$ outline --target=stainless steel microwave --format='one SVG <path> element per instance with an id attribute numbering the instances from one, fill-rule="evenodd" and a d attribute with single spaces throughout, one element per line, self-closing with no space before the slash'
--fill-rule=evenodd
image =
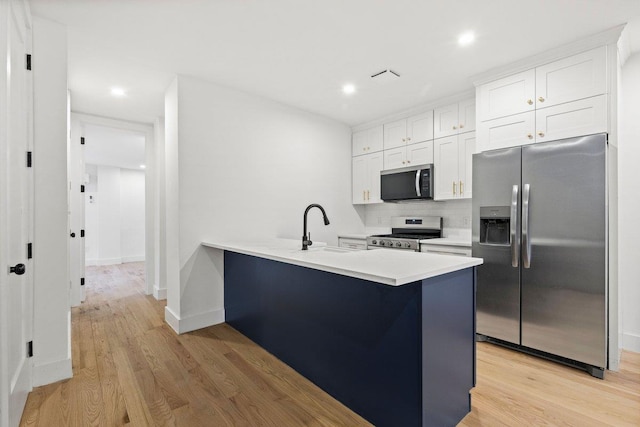
<path id="1" fill-rule="evenodd" d="M 395 202 L 405 200 L 433 199 L 433 164 L 423 164 L 404 168 L 382 171 L 380 176 L 381 184 L 381 199 L 384 201 Z"/>

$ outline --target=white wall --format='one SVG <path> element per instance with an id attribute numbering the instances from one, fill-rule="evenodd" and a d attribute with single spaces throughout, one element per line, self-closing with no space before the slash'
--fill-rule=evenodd
<path id="1" fill-rule="evenodd" d="M 622 347 L 636 352 L 640 352 L 640 238 L 640 228 L 637 221 L 640 214 L 640 175 L 637 170 L 640 157 L 640 124 L 637 101 L 640 97 L 640 53 L 636 53 L 629 58 L 622 69 L 621 81 L 619 121 L 620 127 L 618 154 L 619 211 L 619 286 L 622 316 Z"/>
<path id="2" fill-rule="evenodd" d="M 145 174 L 141 171 L 117 168 L 112 166 L 90 165 L 87 169 L 90 177 L 85 200 L 86 222 L 86 253 L 87 265 L 105 265 L 118 264 L 123 262 L 142 261 L 145 257 Z"/>
<path id="3" fill-rule="evenodd" d="M 33 385 L 38 386 L 71 377 L 69 274 L 69 247 L 67 167 L 67 36 L 65 27 L 54 22 L 34 17 L 33 22 L 34 135 L 34 178 L 35 200 L 34 235 L 34 365 Z"/>
<path id="4" fill-rule="evenodd" d="M 303 214 L 308 203 L 319 203 L 325 208 L 332 225 L 324 226 L 319 212 L 310 212 L 309 225 L 313 240 L 337 244 L 337 234 L 341 231 L 357 232 L 364 229 L 363 221 L 351 202 L 351 129 L 346 125 L 269 100 L 192 78 L 179 76 L 167 92 L 166 130 L 166 150 L 168 238 L 176 227 L 179 231 L 179 259 L 182 278 L 180 287 L 168 276 L 168 310 L 180 318 L 223 309 L 222 288 L 211 291 L 200 285 L 199 259 L 206 261 L 199 248 L 202 241 L 222 237 L 246 238 L 279 237 L 301 239 Z M 178 216 L 176 225 L 170 211 L 175 182 L 175 155 L 178 161 Z M 167 252 L 171 246 L 168 239 Z"/>

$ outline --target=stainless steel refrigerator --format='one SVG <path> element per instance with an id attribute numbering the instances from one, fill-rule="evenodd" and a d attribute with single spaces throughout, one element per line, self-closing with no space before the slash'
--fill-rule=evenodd
<path id="1" fill-rule="evenodd" d="M 473 156 L 472 246 L 473 256 L 484 258 L 484 264 L 478 267 L 477 284 L 477 331 L 480 339 L 489 338 L 494 341 L 582 367 L 594 376 L 602 378 L 607 362 L 607 237 L 606 133 L 481 153 Z"/>

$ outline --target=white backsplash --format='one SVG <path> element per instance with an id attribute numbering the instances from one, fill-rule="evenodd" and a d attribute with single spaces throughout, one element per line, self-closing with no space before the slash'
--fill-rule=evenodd
<path id="1" fill-rule="evenodd" d="M 386 203 L 367 205 L 365 207 L 365 225 L 368 231 L 375 230 L 390 229 L 390 219 L 394 216 L 439 216 L 443 217 L 443 224 L 444 228 L 443 233 L 444 237 L 448 237 L 471 238 L 471 210 L 472 206 L 470 198 L 465 200 L 435 201 L 421 201 L 401 203 Z"/>

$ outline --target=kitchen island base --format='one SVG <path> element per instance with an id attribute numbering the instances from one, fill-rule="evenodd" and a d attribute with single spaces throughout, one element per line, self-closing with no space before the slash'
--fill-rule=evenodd
<path id="1" fill-rule="evenodd" d="M 470 390 L 475 384 L 475 266 L 399 286 L 391 286 L 366 280 L 229 251 L 224 252 L 224 298 L 226 322 L 302 374 L 345 405 L 377 426 L 455 426 L 470 410 Z"/>

